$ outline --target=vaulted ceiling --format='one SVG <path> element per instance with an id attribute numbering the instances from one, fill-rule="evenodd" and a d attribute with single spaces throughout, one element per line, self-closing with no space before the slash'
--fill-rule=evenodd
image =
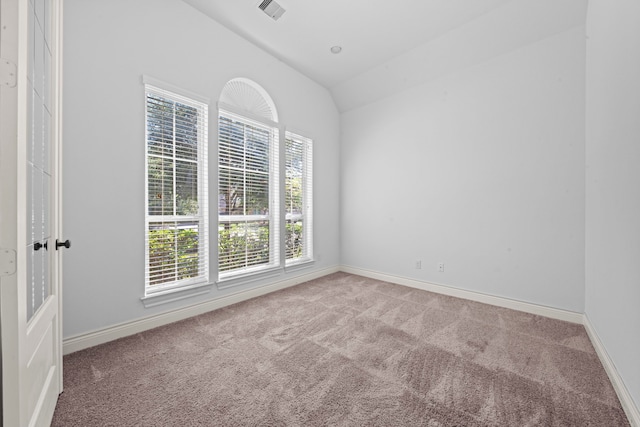
<path id="1" fill-rule="evenodd" d="M 275 21 L 259 8 L 262 0 L 182 0 L 330 90 L 340 110 L 345 110 L 377 98 L 379 89 L 366 82 L 373 80 L 392 90 L 398 89 L 396 80 L 407 82 L 412 79 L 417 83 L 457 64 L 485 59 L 489 55 L 543 38 L 571 27 L 585 23 L 587 0 L 320 0 L 273 0 L 287 11 Z M 338 54 L 331 53 L 331 46 L 340 46 L 343 50 Z"/>

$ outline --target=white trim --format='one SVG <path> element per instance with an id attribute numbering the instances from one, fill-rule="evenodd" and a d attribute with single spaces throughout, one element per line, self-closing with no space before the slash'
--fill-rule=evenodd
<path id="1" fill-rule="evenodd" d="M 275 103 L 267 91 L 259 83 L 247 78 L 239 77 L 228 81 L 223 88 L 218 100 L 220 102 L 232 105 L 242 110 L 249 110 L 253 115 L 277 122 L 278 122 L 278 114 Z"/>
<path id="2" fill-rule="evenodd" d="M 252 170 L 246 165 L 239 167 L 232 167 L 221 162 L 220 154 L 224 148 L 230 144 L 232 139 L 226 130 L 222 131 L 220 125 L 222 121 L 230 121 L 230 127 L 240 126 L 243 130 L 247 127 L 256 127 L 269 133 L 269 146 L 266 155 L 269 167 L 268 172 L 258 172 L 268 178 L 268 215 L 237 214 L 233 215 L 220 214 L 220 195 L 217 202 L 218 210 L 216 232 L 217 236 L 218 276 L 216 283 L 219 289 L 237 285 L 236 278 L 242 283 L 262 279 L 262 272 L 268 272 L 274 270 L 282 271 L 280 246 L 282 226 L 280 212 L 281 205 L 280 188 L 281 171 L 280 156 L 280 142 L 282 135 L 276 122 L 271 126 L 252 119 L 224 109 L 219 109 L 218 122 L 218 154 L 217 169 L 218 173 L 217 182 L 220 194 L 226 192 L 226 190 L 220 188 L 221 180 L 226 171 L 236 171 L 245 175 Z M 220 226 L 234 222 L 248 223 L 257 221 L 268 221 L 269 241 L 269 258 L 267 262 L 256 266 L 244 266 L 230 270 L 222 269 L 221 264 L 226 262 L 227 254 L 221 254 L 219 249 L 220 235 Z M 255 274 L 257 278 L 247 281 L 243 278 Z M 247 136 L 242 136 L 244 147 L 247 143 Z M 246 147 L 243 156 L 247 158 Z M 245 258 L 244 264 L 248 264 L 248 258 Z M 245 179 L 244 187 L 249 182 Z"/>
<path id="3" fill-rule="evenodd" d="M 172 92 L 179 95 L 183 97 L 189 98 L 190 100 L 199 102 L 208 105 L 210 104 L 210 98 L 201 95 L 184 89 L 178 86 L 173 85 L 147 75 L 142 75 L 142 82 L 144 85 L 148 85 L 156 87 L 156 88 Z"/>
<path id="4" fill-rule="evenodd" d="M 182 308 L 168 312 L 123 323 L 110 327 L 68 338 L 63 341 L 63 354 L 67 354 L 155 328 L 237 303 L 296 285 L 340 271 L 341 270 L 336 266 L 290 278 L 267 285 L 231 294 L 205 302 Z"/>
<path id="5" fill-rule="evenodd" d="M 635 404 L 634 400 L 617 370 L 613 361 L 610 357 L 588 317 L 586 313 L 583 316 L 583 324 L 601 362 L 616 392 L 622 406 L 632 427 L 640 427 L 640 410 Z"/>
<path id="6" fill-rule="evenodd" d="M 230 115 L 241 119 L 255 122 L 262 125 L 278 129 L 280 131 L 281 126 L 278 122 L 261 116 L 251 112 L 235 106 L 220 101 L 217 102 L 218 112 L 218 116 L 222 113 L 226 113 Z"/>
<path id="7" fill-rule="evenodd" d="M 145 308 L 150 308 L 158 306 L 164 304 L 170 303 L 197 296 L 206 294 L 210 292 L 211 288 L 207 288 L 209 289 L 200 290 L 188 289 L 193 292 L 177 296 L 172 296 L 166 299 L 160 300 L 152 300 L 149 298 L 141 298 Z"/>
<path id="8" fill-rule="evenodd" d="M 283 182 L 285 191 L 283 192 L 284 222 L 285 233 L 283 233 L 285 261 L 285 265 L 293 265 L 314 260 L 314 244 L 313 201 L 314 197 L 313 174 L 313 140 L 305 136 L 285 130 L 284 145 L 285 170 Z M 288 213 L 286 205 L 287 196 L 286 191 L 287 180 L 286 175 L 287 156 L 289 151 L 286 145 L 287 140 L 302 145 L 302 162 L 303 166 L 301 179 L 302 203 L 302 207 L 303 213 L 299 214 Z M 294 221 L 297 220 L 303 220 L 302 238 L 303 244 L 301 257 L 289 259 L 286 258 L 286 233 L 287 221 Z"/>
<path id="9" fill-rule="evenodd" d="M 26 292 L 18 285 L 25 281 L 25 265 L 18 262 L 18 248 L 23 248 L 25 228 L 19 228 L 20 218 L 26 217 L 26 205 L 18 204 L 19 194 L 26 190 L 26 184 L 18 181 L 18 163 L 27 156 L 17 154 L 25 143 L 18 145 L 18 105 L 24 105 L 22 89 L 11 88 L 5 85 L 0 85 L 0 161 L 0 195 L 2 199 L 0 206 L 0 248 L 16 252 L 15 271 L 10 275 L 0 276 L 0 322 L 3 328 L 0 335 L 2 390 L 2 411 L 4 425 L 18 425 L 25 422 L 20 408 L 21 396 L 20 353 L 20 337 L 24 335 L 27 323 L 18 319 L 26 319 Z M 7 25 L 0 38 L 0 56 L 3 61 L 10 60 L 20 71 L 18 45 L 28 45 L 26 38 L 26 12 L 20 9 L 26 6 L 26 2 L 10 1 L 0 1 L 0 25 Z M 18 83 L 22 85 L 21 80 L 22 71 L 18 76 Z"/>
<path id="10" fill-rule="evenodd" d="M 299 258 L 285 264 L 285 272 L 292 272 L 312 267 L 315 263 L 315 259 L 309 258 Z"/>
<path id="11" fill-rule="evenodd" d="M 288 125 L 282 125 L 283 129 L 281 129 L 285 132 L 296 135 L 308 140 L 315 141 L 316 137 L 311 133 Z"/>
<path id="12" fill-rule="evenodd" d="M 477 292 L 459 289 L 444 285 L 438 284 L 397 276 L 382 273 L 364 269 L 344 265 L 339 269 L 344 272 L 384 281 L 423 290 L 479 302 L 547 317 L 568 322 L 581 324 L 584 316 L 580 313 L 524 302 L 485 294 Z"/>
<path id="13" fill-rule="evenodd" d="M 145 250 L 145 277 L 144 298 L 160 293 L 164 294 L 190 288 L 196 285 L 209 282 L 209 218 L 208 211 L 209 207 L 208 174 L 208 122 L 209 112 L 208 99 L 192 94 L 177 87 L 159 81 L 143 74 L 145 94 L 145 174 L 144 182 L 145 194 L 144 204 L 145 214 L 144 220 Z M 198 119 L 197 156 L 195 161 L 189 161 L 197 166 L 198 215 L 178 215 L 176 209 L 176 188 L 177 162 L 187 160 L 176 156 L 176 151 L 175 131 L 172 143 L 173 151 L 171 156 L 158 155 L 149 151 L 149 120 L 150 116 L 149 99 L 150 93 L 175 103 L 188 105 L 196 110 Z M 150 247 L 152 234 L 149 226 L 155 222 L 163 223 L 160 229 L 165 229 L 164 224 L 175 221 L 176 227 L 182 222 L 188 222 L 195 223 L 198 231 L 198 235 L 205 244 L 198 244 L 198 276 L 184 279 L 178 278 L 178 259 L 175 260 L 174 276 L 172 281 L 155 284 L 150 283 L 159 271 L 151 268 Z M 149 170 L 151 158 L 164 158 L 170 160 L 173 168 L 173 201 L 174 215 L 149 215 Z M 176 129 L 176 109 L 172 108 L 173 123 L 171 128 Z M 145 304 L 145 308 L 159 304 L 157 303 Z"/>
<path id="14" fill-rule="evenodd" d="M 64 237 L 63 218 L 63 150 L 64 133 L 63 128 L 63 89 L 64 75 L 63 71 L 64 43 L 64 0 L 57 0 L 49 22 L 54 22 L 53 47 L 54 53 L 52 66 L 53 68 L 52 91 L 55 104 L 53 108 L 52 137 L 56 139 L 55 146 L 55 153 L 50 153 L 54 156 L 55 184 L 55 190 L 52 194 L 54 202 L 52 209 L 54 209 L 56 221 L 52 226 L 52 242 L 57 236 Z M 58 257 L 54 270 L 56 275 L 53 281 L 56 287 L 55 292 L 57 296 L 58 305 L 57 309 L 56 334 L 57 357 L 56 364 L 58 368 L 58 395 L 63 392 L 63 343 L 63 266 L 64 250 Z"/>
<path id="15" fill-rule="evenodd" d="M 145 308 L 150 308 L 159 305 L 193 297 L 193 296 L 202 295 L 210 292 L 214 284 L 207 282 L 199 283 L 187 286 L 175 287 L 153 293 L 140 298 Z"/>
<path id="16" fill-rule="evenodd" d="M 632 427 L 640 427 L 640 412 L 624 382 L 591 323 L 585 314 L 514 300 L 451 287 L 377 272 L 343 265 L 339 271 L 410 287 L 437 293 L 470 300 L 538 315 L 583 325 L 610 380 Z"/>
<path id="17" fill-rule="evenodd" d="M 601 362 L 609 377 L 632 427 L 640 427 L 640 412 L 610 357 L 586 314 L 578 313 L 484 294 L 451 287 L 349 266 L 336 266 L 283 280 L 267 285 L 231 294 L 205 302 L 164 313 L 121 324 L 68 338 L 63 341 L 63 354 L 67 354 L 178 321 L 293 286 L 340 271 L 405 286 L 525 312 L 574 323 L 583 324 Z"/>
<path id="18" fill-rule="evenodd" d="M 280 266 L 266 265 L 267 266 L 262 266 L 246 269 L 240 272 L 231 274 L 219 274 L 220 279 L 215 282 L 218 289 L 221 290 L 254 282 L 268 278 L 279 276 L 283 273 L 284 269 Z"/>

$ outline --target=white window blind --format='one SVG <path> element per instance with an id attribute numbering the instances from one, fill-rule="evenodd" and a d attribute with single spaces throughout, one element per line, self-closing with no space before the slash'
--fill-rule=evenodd
<path id="1" fill-rule="evenodd" d="M 145 282 L 147 294 L 159 291 L 208 281 L 208 223 L 207 154 L 207 130 L 208 108 L 206 104 L 148 84 L 145 86 L 146 98 L 146 205 L 145 228 L 146 266 Z"/>
<path id="2" fill-rule="evenodd" d="M 277 266 L 279 265 L 279 195 L 278 176 L 279 172 L 278 155 L 278 129 L 274 126 L 244 117 L 221 109 L 219 114 L 218 173 L 219 198 L 218 203 L 218 258 L 220 279 Z"/>
<path id="3" fill-rule="evenodd" d="M 286 264 L 309 260 L 313 258 L 313 215 L 312 203 L 313 197 L 312 193 L 313 189 L 312 156 L 312 140 L 289 132 L 285 132 L 285 157 L 286 161 L 285 174 L 285 217 L 286 223 L 285 244 Z"/>

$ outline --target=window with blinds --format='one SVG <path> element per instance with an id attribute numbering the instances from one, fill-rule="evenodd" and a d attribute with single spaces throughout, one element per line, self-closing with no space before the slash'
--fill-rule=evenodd
<path id="1" fill-rule="evenodd" d="M 313 259 L 313 243 L 312 192 L 313 188 L 312 181 L 312 140 L 289 132 L 285 132 L 285 159 L 286 163 L 285 172 L 285 255 L 287 264 L 307 261 Z"/>
<path id="2" fill-rule="evenodd" d="M 219 114 L 218 161 L 218 263 L 220 279 L 279 266 L 279 213 L 278 177 L 279 173 L 278 156 L 278 127 L 272 124 L 251 119 L 221 109 Z"/>
<path id="3" fill-rule="evenodd" d="M 146 263 L 146 294 L 208 281 L 208 243 L 207 134 L 208 105 L 149 84 L 145 84 L 146 108 L 146 202 L 145 229 Z"/>

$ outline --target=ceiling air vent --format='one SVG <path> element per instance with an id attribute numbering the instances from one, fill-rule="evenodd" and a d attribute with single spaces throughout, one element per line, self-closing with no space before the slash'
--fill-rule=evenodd
<path id="1" fill-rule="evenodd" d="M 260 3 L 259 8 L 265 12 L 269 16 L 275 20 L 277 20 L 284 14 L 285 10 L 279 4 L 272 0 L 265 0 Z"/>

